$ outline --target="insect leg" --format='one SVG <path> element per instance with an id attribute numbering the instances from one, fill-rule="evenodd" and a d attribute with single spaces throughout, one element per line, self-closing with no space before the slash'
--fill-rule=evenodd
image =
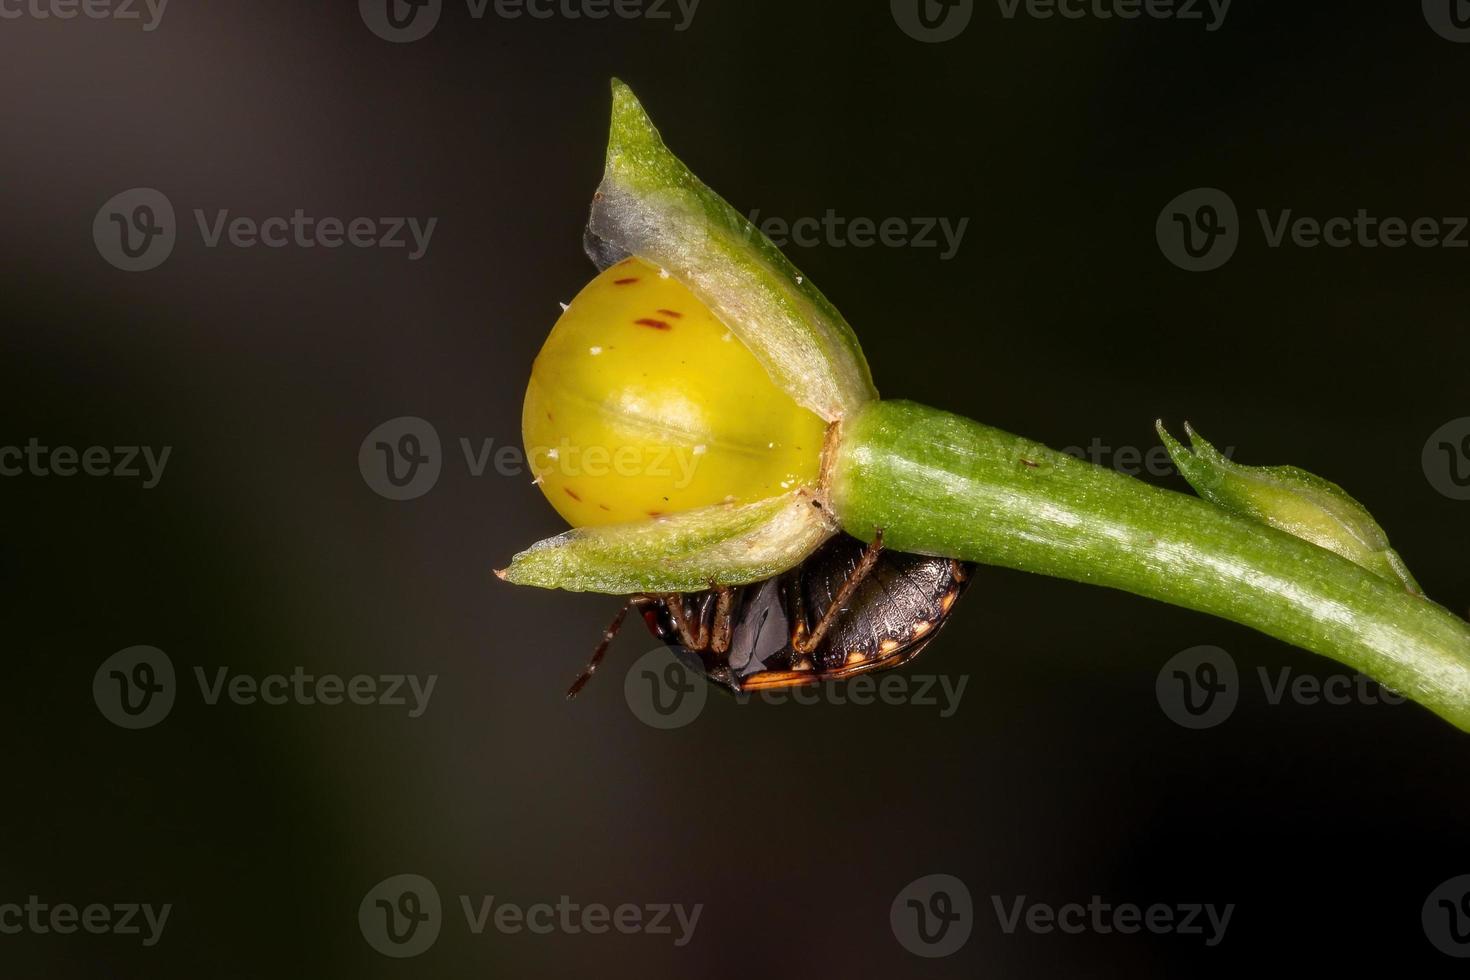
<path id="1" fill-rule="evenodd" d="M 695 653 L 708 649 L 709 638 L 707 625 L 703 619 L 703 608 L 696 610 L 696 621 L 692 623 L 685 603 L 687 596 L 679 593 L 670 593 L 663 597 L 672 622 L 678 634 L 681 646 Z"/>
<path id="2" fill-rule="evenodd" d="M 716 589 L 717 597 L 710 639 L 710 648 L 713 653 L 720 655 L 728 653 L 731 640 L 733 624 L 733 612 L 735 591 L 733 587 L 723 586 Z"/>
<path id="3" fill-rule="evenodd" d="M 793 638 L 793 648 L 800 654 L 811 654 L 837 619 L 857 588 L 873 569 L 882 551 L 882 531 L 878 528 L 874 541 L 867 546 L 858 564 L 844 582 L 834 600 L 825 611 L 820 621 L 810 633 Z"/>
<path id="4" fill-rule="evenodd" d="M 782 586 L 786 596 L 786 606 L 790 611 L 790 644 L 793 650 L 801 652 L 808 630 L 801 578 L 798 569 L 787 575 Z"/>
<path id="5" fill-rule="evenodd" d="M 650 601 L 650 597 L 639 595 L 630 598 L 620 609 L 604 632 L 602 638 L 585 667 L 567 691 L 566 698 L 570 700 L 574 699 L 591 679 L 621 628 L 628 610 L 635 607 L 640 609 Z"/>

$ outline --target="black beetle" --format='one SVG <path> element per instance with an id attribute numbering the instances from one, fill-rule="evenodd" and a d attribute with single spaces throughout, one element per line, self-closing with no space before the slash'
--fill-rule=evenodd
<path id="1" fill-rule="evenodd" d="M 975 569 L 971 563 L 884 550 L 879 539 L 866 547 L 853 538 L 839 534 L 798 566 L 779 576 L 745 586 L 712 588 L 698 593 L 634 595 L 611 622 L 587 666 L 567 692 L 574 698 L 597 668 L 631 607 L 640 612 L 652 634 L 674 648 L 681 660 L 715 684 L 737 693 L 817 683 L 899 666 L 916 657 L 941 629 Z"/>

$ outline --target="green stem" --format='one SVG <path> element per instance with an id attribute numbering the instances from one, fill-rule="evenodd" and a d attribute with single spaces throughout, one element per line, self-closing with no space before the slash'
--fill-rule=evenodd
<path id="1" fill-rule="evenodd" d="M 832 472 L 832 505 L 846 531 L 863 539 L 881 527 L 886 544 L 898 550 L 955 557 L 1116 588 L 1223 617 L 1342 662 L 1426 706 L 1460 728 L 1470 732 L 1470 625 L 1445 609 L 1317 545 L 1225 511 L 1199 498 L 1163 490 L 998 430 L 914 402 L 872 402 L 847 421 Z"/>

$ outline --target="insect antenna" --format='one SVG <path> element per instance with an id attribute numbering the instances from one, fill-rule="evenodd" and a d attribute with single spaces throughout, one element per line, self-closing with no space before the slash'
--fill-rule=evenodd
<path id="1" fill-rule="evenodd" d="M 592 654 L 586 666 L 569 688 L 566 694 L 567 700 L 573 700 L 591 679 L 620 629 L 628 611 L 635 603 L 636 599 L 630 599 L 620 609 L 604 632 L 601 640 Z"/>

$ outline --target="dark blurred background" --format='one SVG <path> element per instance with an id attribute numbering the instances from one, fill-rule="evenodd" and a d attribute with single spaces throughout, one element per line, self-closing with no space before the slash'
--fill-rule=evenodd
<path id="1" fill-rule="evenodd" d="M 1452 5 L 1235 2 L 1224 16 L 1065 19 L 983 2 L 925 9 L 944 42 L 927 41 L 914 4 L 704 0 L 695 9 L 645 0 L 637 17 L 572 18 L 597 0 L 559 0 L 545 19 L 447 1 L 423 38 L 395 42 L 381 2 L 135 5 L 106 18 L 30 0 L 0 18 L 4 446 L 172 448 L 161 479 L 22 474 L 3 479 L 5 805 L 0 810 L 0 903 L 172 905 L 162 935 L 0 934 L 0 977 L 787 976 L 1237 976 L 1246 969 L 1395 969 L 1412 976 L 1462 975 L 1470 946 L 1422 914 L 1438 887 L 1469 871 L 1470 738 L 1415 706 L 1273 697 L 1265 676 L 1330 679 L 1345 668 L 1232 625 L 1115 592 L 984 569 L 945 632 L 908 673 L 967 685 L 959 704 L 741 704 L 714 693 L 687 725 L 656 729 L 625 693 L 625 672 L 656 644 L 634 623 L 581 700 L 561 699 L 618 601 L 510 588 L 490 576 L 512 553 L 562 526 L 524 473 L 471 475 L 458 441 L 516 447 L 529 364 L 564 302 L 593 274 L 579 243 L 601 169 L 610 75 L 633 84 L 677 154 L 740 210 L 773 217 L 968 222 L 958 249 L 872 244 L 831 232 L 788 251 L 857 327 L 884 395 L 919 399 L 1135 472 L 1157 417 L 1194 425 L 1245 463 L 1294 463 L 1343 484 L 1377 516 L 1429 595 L 1462 613 L 1470 606 L 1468 501 L 1429 443 L 1470 435 L 1467 249 L 1270 246 L 1256 215 L 1464 217 L 1467 131 L 1458 100 L 1470 62 Z M 207 246 L 193 213 L 437 219 L 428 248 Z M 470 931 L 459 898 L 500 903 L 703 904 L 693 936 Z M 194 672 L 438 677 L 428 706 L 207 703 Z M 1234 906 L 1224 936 L 1005 930 L 995 909 L 1023 902 Z M 442 439 L 442 472 L 430 492 L 399 502 L 375 493 L 358 464 L 367 433 L 402 415 L 425 419 Z M 380 881 L 403 873 L 431 880 L 443 904 L 438 941 L 412 960 L 377 953 L 357 915 Z M 1236 253 L 1212 272 L 1176 268 L 1155 231 L 1167 203 L 1200 187 L 1223 190 L 1239 210 Z M 163 650 L 177 673 L 172 711 L 137 731 L 115 725 L 92 692 L 102 662 L 136 644 Z M 1225 650 L 1239 673 L 1234 713 L 1205 729 L 1176 725 L 1155 692 L 1161 666 L 1201 644 Z M 973 922 L 967 942 L 941 959 L 910 953 L 889 915 L 909 883 L 937 873 L 963 881 Z M 107 260 L 108 201 L 132 188 L 156 189 L 176 211 L 174 250 L 153 269 L 129 273 Z M 1141 478 L 1185 489 L 1157 466 Z"/>

